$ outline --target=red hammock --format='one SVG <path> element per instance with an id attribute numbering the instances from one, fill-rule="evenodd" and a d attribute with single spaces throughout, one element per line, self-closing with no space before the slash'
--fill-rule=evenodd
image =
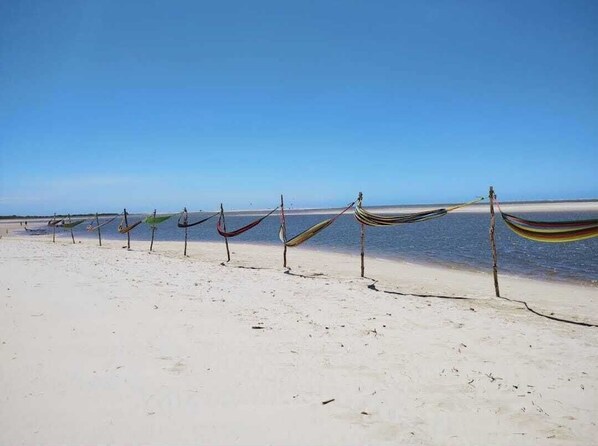
<path id="1" fill-rule="evenodd" d="M 266 218 L 276 211 L 279 208 L 277 207 L 264 216 L 234 231 L 226 232 L 223 226 L 223 217 L 224 215 L 221 211 L 217 226 L 217 230 L 220 235 L 227 238 L 237 236 L 249 230 L 258 225 Z"/>

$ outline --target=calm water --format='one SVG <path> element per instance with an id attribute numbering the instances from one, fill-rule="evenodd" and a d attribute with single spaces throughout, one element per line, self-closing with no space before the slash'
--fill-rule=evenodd
<path id="1" fill-rule="evenodd" d="M 476 213 L 454 213 L 431 221 L 385 228 L 366 228 L 366 257 L 376 257 L 442 264 L 472 269 L 489 271 L 491 267 L 491 254 L 488 241 L 489 215 Z M 575 280 L 598 285 L 598 238 L 578 242 L 558 244 L 533 242 L 520 237 L 511 232 L 497 215 L 496 237 L 500 271 L 518 275 L 557 280 Z M 331 226 L 301 246 L 339 252 L 359 253 L 359 225 L 350 213 L 341 217 Z M 251 230 L 229 241 L 233 244 L 237 242 L 254 243 L 281 244 L 278 239 L 279 219 L 276 213 Z M 288 215 L 287 220 L 287 233 L 290 238 L 310 226 L 329 217 L 324 215 Z M 203 224 L 188 229 L 190 241 L 223 241 L 215 229 L 217 216 Z M 181 249 L 185 230 L 176 227 L 178 215 L 159 226 L 156 232 L 156 244 L 163 240 L 181 240 Z M 561 220 L 597 218 L 596 213 L 536 213 L 517 213 L 523 217 L 539 220 Z M 234 230 L 252 221 L 257 217 L 228 215 L 226 220 L 228 230 Z M 131 231 L 133 241 L 149 241 L 152 234 L 148 225 L 143 224 Z M 117 233 L 119 218 L 112 223 L 102 228 L 102 237 L 126 240 L 126 236 Z M 95 232 L 90 233 L 85 230 L 86 223 L 75 229 L 76 237 L 98 237 Z M 195 221 L 208 214 L 190 214 L 189 222 Z M 128 221 L 133 222 L 139 219 L 131 215 Z M 62 236 L 71 236 L 67 231 Z"/>

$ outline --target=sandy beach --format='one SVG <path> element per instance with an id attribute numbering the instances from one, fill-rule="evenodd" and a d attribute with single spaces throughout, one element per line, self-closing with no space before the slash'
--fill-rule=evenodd
<path id="1" fill-rule="evenodd" d="M 122 241 L 109 241 L 101 248 L 91 239 L 73 245 L 66 239 L 4 237 L 0 241 L 0 275 L 2 307 L 0 314 L 0 444 L 458 444 L 591 444 L 598 433 L 598 329 L 553 321 L 531 314 L 522 305 L 494 298 L 490 274 L 371 259 L 367 265 L 368 279 L 360 279 L 358 257 L 301 249 L 289 250 L 290 275 L 283 272 L 280 248 L 232 243 L 233 260 L 226 266 L 223 243 L 192 243 L 186 259 L 182 257 L 182 243 L 156 241 L 154 253 L 147 253 L 147 243 L 134 243 L 132 252 L 122 248 Z M 598 288 L 501 276 L 502 295 L 527 301 L 535 310 L 565 318 L 598 324 Z"/>

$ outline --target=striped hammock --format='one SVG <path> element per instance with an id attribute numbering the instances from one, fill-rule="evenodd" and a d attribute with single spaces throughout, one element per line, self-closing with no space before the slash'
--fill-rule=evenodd
<path id="1" fill-rule="evenodd" d="M 535 221 L 523 219 L 501 211 L 501 215 L 508 228 L 518 235 L 529 240 L 551 243 L 558 243 L 578 241 L 598 237 L 598 219 L 594 219 L 573 221 Z"/>
<path id="2" fill-rule="evenodd" d="M 99 224 L 100 225 L 93 226 L 93 224 L 89 224 L 86 229 L 91 232 L 92 231 L 98 230 L 100 228 L 110 223 L 115 220 L 118 216 L 119 215 L 117 215 L 112 218 L 104 222 Z"/>
<path id="3" fill-rule="evenodd" d="M 211 215 L 196 222 L 190 223 L 187 222 L 187 213 L 185 210 L 182 215 L 179 218 L 177 223 L 177 227 L 182 228 L 187 228 L 195 226 L 203 223 L 209 220 L 215 216 L 219 214 L 220 213 L 216 213 Z M 183 219 L 182 223 L 181 219 Z"/>
<path id="4" fill-rule="evenodd" d="M 285 240 L 285 226 L 281 224 L 279 232 L 279 237 L 282 242 L 288 247 L 295 247 L 300 245 L 310 239 L 329 226 L 338 218 L 351 208 L 355 203 L 354 201 L 338 214 L 332 218 L 328 219 L 316 224 L 288 240 Z"/>
<path id="5" fill-rule="evenodd" d="M 461 204 L 446 208 L 441 208 L 422 212 L 398 215 L 389 215 L 389 216 L 371 213 L 362 207 L 362 199 L 358 199 L 355 211 L 355 218 L 361 223 L 368 226 L 375 226 L 379 227 L 384 226 L 392 226 L 402 224 L 413 223 L 425 221 L 443 216 L 454 210 L 482 201 L 485 198 L 481 197 L 474 200 Z"/>
<path id="6" fill-rule="evenodd" d="M 217 230 L 220 235 L 228 238 L 237 236 L 249 230 L 258 225 L 265 219 L 276 211 L 279 207 L 276 207 L 266 215 L 234 231 L 228 232 L 224 230 L 223 225 L 223 218 L 224 214 L 221 211 L 217 226 Z"/>
<path id="7" fill-rule="evenodd" d="M 149 216 L 144 219 L 143 222 L 150 225 L 151 226 L 156 226 L 161 223 L 162 223 L 172 217 L 172 213 L 167 215 L 157 216 Z"/>
<path id="8" fill-rule="evenodd" d="M 55 225 L 58 227 L 65 229 L 71 229 L 77 226 L 85 221 L 83 218 L 82 220 L 78 220 L 67 222 L 65 222 L 61 224 Z"/>

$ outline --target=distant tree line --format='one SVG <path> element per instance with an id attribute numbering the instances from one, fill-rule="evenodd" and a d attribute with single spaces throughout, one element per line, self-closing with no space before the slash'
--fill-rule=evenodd
<path id="1" fill-rule="evenodd" d="M 1 215 L 0 220 L 15 219 L 49 219 L 54 218 L 54 215 Z M 70 214 L 71 218 L 75 217 L 82 218 L 90 218 L 95 217 L 95 213 L 93 214 Z M 118 215 L 114 213 L 98 213 L 98 217 L 104 217 Z M 55 218 L 67 218 L 69 215 L 57 214 Z"/>

